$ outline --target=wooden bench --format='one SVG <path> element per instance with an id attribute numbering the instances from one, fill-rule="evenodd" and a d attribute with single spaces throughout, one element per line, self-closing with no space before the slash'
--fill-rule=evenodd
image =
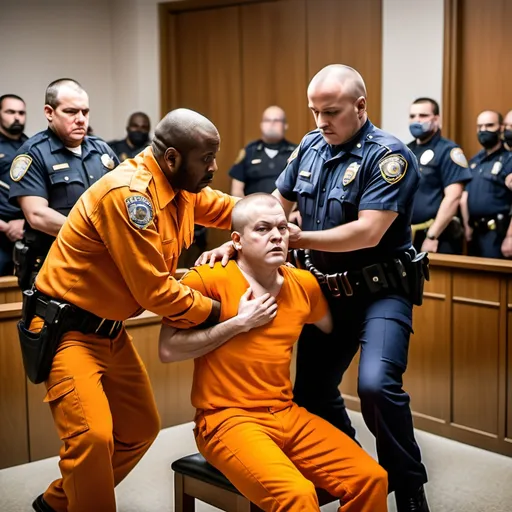
<path id="1" fill-rule="evenodd" d="M 176 460 L 171 464 L 171 468 L 174 472 L 174 497 L 174 512 L 195 512 L 195 500 L 197 499 L 227 512 L 258 512 L 262 510 L 252 503 L 240 493 L 222 473 L 208 463 L 199 453 Z M 339 500 L 322 489 L 317 489 L 317 494 L 320 506 Z"/>

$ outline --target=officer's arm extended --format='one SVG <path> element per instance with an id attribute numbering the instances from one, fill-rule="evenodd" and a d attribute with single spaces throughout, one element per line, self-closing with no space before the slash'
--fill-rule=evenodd
<path id="1" fill-rule="evenodd" d="M 22 196 L 18 197 L 18 201 L 28 222 L 33 229 L 40 231 L 52 236 L 56 236 L 67 218 L 57 211 L 48 206 L 48 200 L 45 198 L 37 196 Z"/>

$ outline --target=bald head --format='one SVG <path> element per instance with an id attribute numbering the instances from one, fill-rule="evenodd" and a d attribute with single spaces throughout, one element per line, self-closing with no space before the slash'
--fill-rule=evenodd
<path id="1" fill-rule="evenodd" d="M 181 155 L 185 156 L 193 149 L 209 141 L 218 144 L 219 138 L 219 134 L 214 124 L 208 119 L 202 115 L 192 110 L 181 108 L 169 112 L 159 123 L 156 127 L 152 145 L 154 154 L 157 160 L 163 157 L 168 148 L 175 148 Z"/>
<path id="2" fill-rule="evenodd" d="M 261 214 L 265 214 L 270 211 L 275 211 L 278 213 L 282 213 L 284 217 L 285 214 L 281 204 L 277 198 L 271 194 L 261 193 L 255 193 L 247 196 L 237 202 L 232 212 L 232 230 L 243 234 L 245 228 L 249 223 L 253 224 L 257 222 Z"/>
<path id="3" fill-rule="evenodd" d="M 512 110 L 505 115 L 504 122 L 504 124 L 506 129 L 512 129 Z"/>
<path id="4" fill-rule="evenodd" d="M 345 96 L 355 99 L 361 97 L 366 98 L 366 87 L 362 76 L 354 69 L 348 66 L 339 64 L 333 64 L 325 67 L 316 74 L 311 81 L 308 88 L 308 95 L 319 90 L 329 90 L 336 89 L 341 87 Z"/>
<path id="5" fill-rule="evenodd" d="M 262 120 L 260 126 L 263 141 L 269 143 L 277 143 L 284 139 L 285 133 L 287 128 L 286 117 L 284 110 L 278 106 L 270 106 L 263 111 Z"/>

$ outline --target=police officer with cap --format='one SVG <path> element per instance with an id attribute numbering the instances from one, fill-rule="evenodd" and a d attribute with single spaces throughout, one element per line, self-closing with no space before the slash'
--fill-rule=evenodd
<path id="1" fill-rule="evenodd" d="M 15 94 L 7 94 L 0 97 L 0 276 L 13 275 L 13 264 L 12 257 L 14 242 L 22 238 L 24 227 L 23 213 L 19 207 L 14 206 L 9 203 L 10 180 L 9 175 L 11 164 L 18 150 L 28 138 L 23 132 L 26 118 L 26 108 L 24 100 Z"/>
<path id="2" fill-rule="evenodd" d="M 16 242 L 14 253 L 15 269 L 22 289 L 30 288 L 37 272 L 40 268 L 52 243 L 70 211 L 83 192 L 119 163 L 114 153 L 104 141 L 95 137 L 86 136 L 89 118 L 89 99 L 86 92 L 79 83 L 72 79 L 64 78 L 51 82 L 46 90 L 44 111 L 48 122 L 48 128 L 27 140 L 19 150 L 10 168 L 10 202 L 15 205 L 20 204 L 28 224 L 22 242 Z"/>
<path id="3" fill-rule="evenodd" d="M 412 324 L 412 304 L 421 302 L 422 285 L 426 270 L 424 255 L 417 256 L 411 245 L 410 223 L 414 196 L 418 186 L 419 174 L 415 157 L 407 147 L 395 137 L 375 127 L 368 118 L 365 84 L 360 74 L 348 66 L 330 65 L 318 72 L 308 86 L 308 102 L 318 128 L 305 136 L 277 181 L 275 193 L 289 215 L 296 201 L 302 217 L 302 229 L 290 224 L 290 242 L 294 247 L 306 249 L 302 263 L 317 277 L 332 308 L 335 325 L 333 333 L 326 336 L 313 326 L 306 326 L 299 339 L 294 394 L 297 403 L 326 419 L 351 436 L 355 435 L 338 388 L 339 382 L 360 346 L 358 389 L 364 421 L 376 438 L 379 462 L 388 472 L 390 490 L 394 490 L 399 512 L 429 511 L 423 485 L 428 479 L 414 435 L 408 394 L 402 389 L 402 377 L 407 365 L 407 353 Z"/>
<path id="4" fill-rule="evenodd" d="M 462 254 L 463 229 L 460 220 L 457 216 L 461 197 L 464 190 L 464 186 L 471 178 L 466 158 L 461 148 L 452 141 L 441 136 L 439 104 L 431 98 L 417 98 L 410 107 L 410 132 L 416 139 L 407 145 L 418 159 L 420 174 L 420 184 L 415 200 L 412 221 L 414 247 L 422 251 L 452 254 Z"/>
<path id="5" fill-rule="evenodd" d="M 285 139 L 285 133 L 288 127 L 285 112 L 279 106 L 270 106 L 264 111 L 260 125 L 261 133 L 261 139 L 252 142 L 242 149 L 229 173 L 232 179 L 231 194 L 238 197 L 243 197 L 255 192 L 261 192 L 272 193 L 275 188 L 275 181 L 285 167 L 288 159 L 297 146 Z"/>
<path id="6" fill-rule="evenodd" d="M 129 117 L 126 129 L 127 135 L 124 139 L 115 141 L 109 142 L 109 146 L 113 149 L 121 162 L 129 158 L 133 158 L 147 147 L 150 143 L 150 139 L 149 135 L 150 129 L 150 120 L 147 114 L 140 112 L 135 112 Z"/>
<path id="7" fill-rule="evenodd" d="M 512 155 L 505 149 L 502 138 L 503 119 L 501 114 L 495 111 L 488 110 L 480 113 L 477 119 L 477 137 L 483 149 L 470 160 L 470 169 L 473 177 L 466 189 L 461 202 L 466 238 L 470 245 L 470 254 L 483 257 L 494 258 L 512 257 L 512 235 L 510 210 L 512 205 Z"/>

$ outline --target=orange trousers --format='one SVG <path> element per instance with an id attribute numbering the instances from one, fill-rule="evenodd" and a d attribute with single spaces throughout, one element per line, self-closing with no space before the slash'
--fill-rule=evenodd
<path id="1" fill-rule="evenodd" d="M 196 418 L 195 436 L 199 450 L 204 457 L 227 477 L 245 497 L 265 511 L 272 512 L 311 512 L 320 510 L 314 487 L 322 488 L 341 500 L 338 512 L 385 512 L 387 508 L 387 472 L 350 438 L 327 422 L 293 403 L 284 409 L 277 411 L 261 408 L 254 410 L 236 408 L 199 412 Z"/>
<path id="2" fill-rule="evenodd" d="M 114 488 L 134 467 L 150 446 L 160 430 L 160 422 L 147 372 L 126 331 L 123 328 L 115 340 L 70 331 L 64 335 L 55 356 L 49 378 L 46 382 L 47 392 L 44 402 L 49 402 L 59 436 L 63 442 L 59 464 L 62 477 L 52 483 L 44 494 L 45 501 L 57 512 L 116 512 Z M 42 320 L 36 317 L 31 324 L 31 330 L 36 332 L 42 328 Z"/>

